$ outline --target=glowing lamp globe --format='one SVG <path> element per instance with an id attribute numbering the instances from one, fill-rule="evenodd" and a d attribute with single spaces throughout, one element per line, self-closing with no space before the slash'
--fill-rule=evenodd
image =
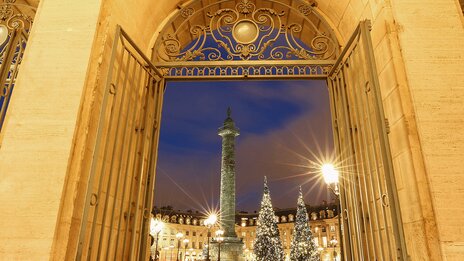
<path id="1" fill-rule="evenodd" d="M 331 184 L 338 183 L 339 178 L 339 174 L 337 170 L 335 168 L 333 164 L 324 164 L 323 166 L 322 164 L 321 170 L 324 180 L 326 183 L 327 184 Z"/>

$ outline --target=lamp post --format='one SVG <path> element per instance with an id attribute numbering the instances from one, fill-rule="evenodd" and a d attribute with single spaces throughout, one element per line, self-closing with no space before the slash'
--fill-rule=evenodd
<path id="1" fill-rule="evenodd" d="M 221 243 L 223 242 L 224 238 L 222 237 L 224 233 L 225 232 L 221 229 L 220 229 L 216 231 L 215 234 L 216 235 L 215 239 L 218 244 L 218 259 L 216 260 L 220 261 L 221 247 Z"/>
<path id="2" fill-rule="evenodd" d="M 335 249 L 336 245 L 338 242 L 333 236 L 332 239 L 331 238 L 330 243 L 333 248 L 333 255 L 334 261 L 336 261 L 336 259 L 337 253 Z"/>
<path id="3" fill-rule="evenodd" d="M 215 214 L 211 214 L 204 222 L 204 224 L 207 228 L 207 254 L 206 261 L 210 261 L 210 229 L 213 227 L 217 220 L 217 215 Z"/>
<path id="4" fill-rule="evenodd" d="M 156 220 L 152 218 L 150 224 L 150 233 L 153 237 L 156 233 L 155 248 L 155 253 L 154 260 L 157 261 L 158 261 L 159 256 L 158 251 L 158 246 L 159 234 L 162 230 L 164 228 L 164 224 L 161 220 L 157 219 Z"/>
<path id="5" fill-rule="evenodd" d="M 178 240 L 177 244 L 177 248 L 176 261 L 179 261 L 179 255 L 180 243 L 181 239 L 183 236 L 184 235 L 180 232 L 179 232 L 176 234 L 177 242 Z"/>
<path id="6" fill-rule="evenodd" d="M 164 250 L 164 260 L 167 260 L 167 254 L 169 247 L 163 247 L 162 250 Z M 160 254 L 162 258 L 162 251 Z"/>
<path id="7" fill-rule="evenodd" d="M 336 169 L 333 164 L 328 163 L 322 165 L 321 170 L 324 180 L 328 187 L 334 195 L 336 199 L 338 216 L 338 221 L 339 233 L 340 239 L 342 236 L 342 232 L 341 227 L 342 223 L 341 218 L 340 197 L 339 182 L 339 173 Z M 343 240 L 340 240 L 340 255 L 342 261 L 344 257 L 343 254 Z M 336 242 L 336 239 L 332 239 L 335 240 Z"/>
<path id="8" fill-rule="evenodd" d="M 172 256 L 174 247 L 175 246 L 171 245 L 168 247 L 171 249 L 170 254 L 170 260 L 172 260 Z"/>
<path id="9" fill-rule="evenodd" d="M 186 249 L 188 245 L 189 241 L 189 239 L 185 239 L 183 240 L 184 246 L 184 255 L 183 260 L 185 261 L 186 257 Z"/>

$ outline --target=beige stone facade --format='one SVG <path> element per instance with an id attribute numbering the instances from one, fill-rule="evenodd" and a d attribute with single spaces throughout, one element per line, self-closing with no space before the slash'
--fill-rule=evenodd
<path id="1" fill-rule="evenodd" d="M 145 53 L 149 55 L 160 30 L 171 14 L 185 1 L 151 0 L 126 1 L 122 0 L 83 0 L 79 1 L 41 0 L 2 131 L 0 153 L 0 204 L 2 208 L 0 215 L 0 260 L 74 260 L 78 247 L 78 234 L 81 229 L 89 170 L 93 155 L 98 117 L 114 33 L 117 24 L 121 25 Z M 462 260 L 464 255 L 464 232 L 462 228 L 462 217 L 464 213 L 464 174 L 464 139 L 462 134 L 464 109 L 464 20 L 458 0 L 318 0 L 317 10 L 333 28 L 343 46 L 362 19 L 371 19 L 373 43 L 385 114 L 390 124 L 390 143 L 408 254 L 411 260 Z"/>

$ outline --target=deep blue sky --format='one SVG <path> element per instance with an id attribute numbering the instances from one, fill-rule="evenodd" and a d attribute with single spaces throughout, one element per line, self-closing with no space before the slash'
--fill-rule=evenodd
<path id="1" fill-rule="evenodd" d="M 296 205 L 298 186 L 302 184 L 306 203 L 319 204 L 327 197 L 327 191 L 320 181 L 312 179 L 315 174 L 308 174 L 307 163 L 304 158 L 311 158 L 311 151 L 317 153 L 331 151 L 332 145 L 332 136 L 328 95 L 325 81 L 308 80 L 290 81 L 224 81 L 168 82 L 165 96 L 162 118 L 155 196 L 155 206 L 172 205 L 177 209 L 208 209 L 218 204 L 220 178 L 221 138 L 216 133 L 226 117 L 227 107 L 231 106 L 233 118 L 241 132 L 236 141 L 236 180 L 237 210 L 258 210 L 262 189 L 263 176 L 268 176 L 274 206 L 282 208 L 292 207 Z"/>

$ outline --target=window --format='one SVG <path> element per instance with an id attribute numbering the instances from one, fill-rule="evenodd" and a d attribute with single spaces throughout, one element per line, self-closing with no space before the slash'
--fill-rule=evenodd
<path id="1" fill-rule="evenodd" d="M 314 244 L 315 242 L 316 247 L 319 247 L 319 238 L 318 237 L 314 237 L 313 240 Z"/>
<path id="2" fill-rule="evenodd" d="M 322 232 L 326 232 L 326 227 L 324 226 L 322 226 Z"/>
<path id="3" fill-rule="evenodd" d="M 322 237 L 322 243 L 324 248 L 328 247 L 327 246 L 327 237 L 323 236 L 325 237 Z"/>
<path id="4" fill-rule="evenodd" d="M 193 231 L 193 236 L 196 236 L 196 231 Z"/>
<path id="5" fill-rule="evenodd" d="M 246 232 L 243 232 L 241 233 L 242 237 L 246 237 Z"/>
<path id="6" fill-rule="evenodd" d="M 333 225 L 330 226 L 330 231 L 333 232 L 335 232 L 335 226 Z"/>
<path id="7" fill-rule="evenodd" d="M 189 231 L 186 231 L 185 235 L 188 236 L 189 236 Z"/>

